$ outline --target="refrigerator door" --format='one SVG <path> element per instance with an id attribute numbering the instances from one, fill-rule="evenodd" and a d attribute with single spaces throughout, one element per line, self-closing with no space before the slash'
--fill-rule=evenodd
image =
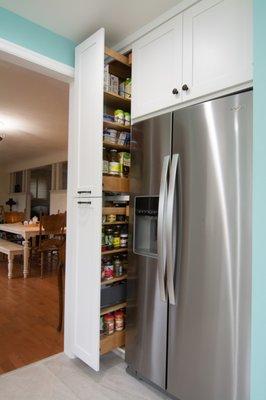
<path id="1" fill-rule="evenodd" d="M 249 400 L 250 320 L 251 288 L 251 218 L 252 174 L 252 92 L 248 91 L 201 104 L 174 112 L 173 133 L 173 153 L 179 156 L 178 168 L 180 173 L 180 180 L 176 178 L 175 193 L 176 200 L 179 205 L 175 211 L 176 238 L 174 272 L 172 276 L 175 295 L 169 310 L 168 361 L 167 391 L 181 400 Z M 181 225 L 178 221 L 178 209 L 181 214 Z"/>
<path id="2" fill-rule="evenodd" d="M 126 345 L 126 360 L 130 371 L 152 382 L 165 389 L 166 368 L 167 316 L 167 302 L 165 294 L 165 279 L 163 270 L 166 256 L 164 242 L 164 218 L 168 169 L 170 159 L 171 143 L 171 131 L 172 115 L 168 114 L 133 125 L 131 147 L 132 163 L 130 181 L 130 232 L 134 232 L 130 239 L 130 249 L 128 275 L 128 295 Z"/>

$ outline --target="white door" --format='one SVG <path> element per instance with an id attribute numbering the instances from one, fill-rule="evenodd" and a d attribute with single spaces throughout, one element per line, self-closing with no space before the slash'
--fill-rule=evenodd
<path id="1" fill-rule="evenodd" d="M 74 101 L 75 105 L 74 121 L 77 149 L 75 149 L 77 158 L 77 180 L 73 195 L 97 197 L 102 196 L 102 145 L 103 123 L 103 86 L 104 64 L 104 39 L 105 33 L 103 28 L 76 47 L 75 58 L 75 81 L 74 85 L 75 97 Z"/>
<path id="2" fill-rule="evenodd" d="M 92 368 L 97 371 L 99 370 L 100 344 L 100 312 L 101 264 L 101 230 L 102 198 L 81 198 L 75 199 L 74 210 L 76 223 L 75 236 L 75 253 L 76 251 L 75 264 L 71 266 L 74 270 L 75 291 L 74 300 L 74 336 L 73 353 Z"/>
<path id="3" fill-rule="evenodd" d="M 132 52 L 132 118 L 136 118 L 179 103 L 181 99 L 182 63 L 182 16 L 179 15 L 157 28 L 133 44 Z"/>
<path id="4" fill-rule="evenodd" d="M 252 0 L 202 0 L 183 13 L 183 84 L 183 99 L 186 100 L 208 94 L 240 84 L 245 83 L 252 80 Z"/>

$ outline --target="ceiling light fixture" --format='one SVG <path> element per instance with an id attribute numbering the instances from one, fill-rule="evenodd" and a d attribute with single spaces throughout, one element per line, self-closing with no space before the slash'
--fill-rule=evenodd
<path id="1" fill-rule="evenodd" d="M 0 120 L 0 142 L 5 138 L 4 127 L 3 121 L 2 123 Z"/>

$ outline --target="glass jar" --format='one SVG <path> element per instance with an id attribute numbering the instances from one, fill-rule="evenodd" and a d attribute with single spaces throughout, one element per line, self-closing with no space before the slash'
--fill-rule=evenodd
<path id="1" fill-rule="evenodd" d="M 121 231 L 120 238 L 120 247 L 123 248 L 127 248 L 128 246 L 128 233 L 122 233 Z"/>
<path id="2" fill-rule="evenodd" d="M 122 310 L 118 310 L 114 312 L 115 326 L 115 330 L 118 331 L 122 331 L 124 328 L 124 314 Z"/>
<path id="3" fill-rule="evenodd" d="M 112 223 L 116 221 L 116 215 L 114 214 L 111 214 L 107 215 L 107 221 L 108 223 Z"/>
<path id="4" fill-rule="evenodd" d="M 104 332 L 104 325 L 103 316 L 100 316 L 100 334 L 103 334 Z"/>
<path id="5" fill-rule="evenodd" d="M 110 280 L 114 278 L 114 266 L 111 260 L 109 260 L 105 262 L 104 267 L 104 280 Z"/>
<path id="6" fill-rule="evenodd" d="M 107 227 L 105 230 L 105 245 L 107 250 L 112 250 L 113 248 L 113 231 L 112 227 Z"/>
<path id="7" fill-rule="evenodd" d="M 111 313 L 109 313 L 104 315 L 104 332 L 106 335 L 110 335 L 114 333 L 115 326 L 114 315 Z"/>
<path id="8" fill-rule="evenodd" d="M 109 165 L 108 152 L 106 148 L 104 146 L 103 148 L 103 175 L 107 175 L 109 172 Z"/>
<path id="9" fill-rule="evenodd" d="M 105 280 L 105 269 L 103 264 L 101 267 L 101 279 L 102 281 Z"/>
<path id="10" fill-rule="evenodd" d="M 106 251 L 107 250 L 106 241 L 105 232 L 103 228 L 102 231 L 102 243 L 101 245 L 102 251 Z"/>
<path id="11" fill-rule="evenodd" d="M 120 246 L 121 242 L 120 235 L 120 231 L 118 227 L 116 227 L 113 234 L 113 247 L 114 249 L 118 249 L 122 246 Z"/>
<path id="12" fill-rule="evenodd" d="M 116 256 L 114 260 L 115 277 L 119 277 L 123 275 L 123 267 L 122 260 L 120 256 Z"/>
<path id="13" fill-rule="evenodd" d="M 115 176 L 119 176 L 120 169 L 120 165 L 119 160 L 118 153 L 116 149 L 111 149 L 109 153 L 109 174 Z"/>
<path id="14" fill-rule="evenodd" d="M 125 221 L 126 218 L 125 215 L 117 215 L 116 218 L 117 221 L 121 222 Z"/>
<path id="15" fill-rule="evenodd" d="M 127 78 L 125 82 L 125 87 L 124 85 L 125 89 L 124 88 L 125 92 L 125 98 L 126 98 L 130 99 L 131 97 L 131 92 L 132 82 L 131 78 Z"/>

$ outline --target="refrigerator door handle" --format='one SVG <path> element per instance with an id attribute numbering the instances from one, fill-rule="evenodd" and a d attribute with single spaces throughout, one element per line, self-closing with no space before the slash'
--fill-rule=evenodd
<path id="1" fill-rule="evenodd" d="M 176 218 L 174 221 L 174 215 L 176 204 L 175 198 L 176 194 L 176 189 L 177 175 L 180 161 L 179 154 L 173 154 L 172 161 L 170 170 L 169 187 L 167 204 L 166 225 L 167 251 L 167 286 L 169 298 L 170 305 L 176 305 L 175 291 L 174 286 L 174 280 L 176 257 L 176 243 L 177 225 Z"/>
<path id="2" fill-rule="evenodd" d="M 165 218 L 167 206 L 167 180 L 170 158 L 170 156 L 165 156 L 163 162 L 160 185 L 159 199 L 158 212 L 157 240 L 158 246 L 158 274 L 160 293 L 160 297 L 162 301 L 166 302 L 165 276 L 166 264 L 166 245 Z"/>

